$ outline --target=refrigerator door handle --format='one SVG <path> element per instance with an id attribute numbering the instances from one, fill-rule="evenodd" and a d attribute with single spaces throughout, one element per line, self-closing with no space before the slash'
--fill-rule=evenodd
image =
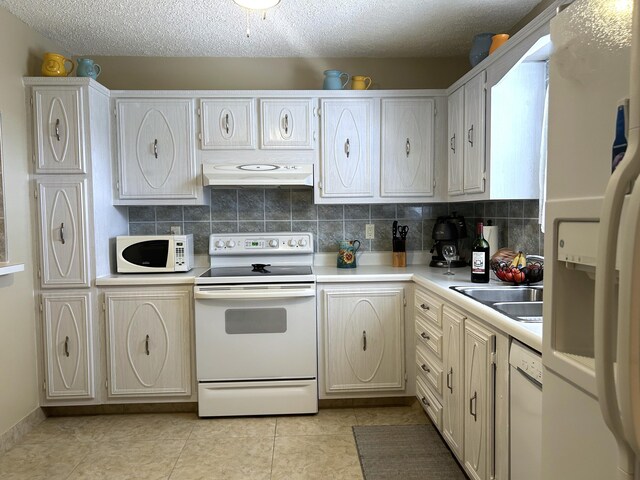
<path id="1" fill-rule="evenodd" d="M 628 387 L 626 379 L 620 379 L 621 390 L 617 392 L 614 367 L 616 360 L 629 361 L 629 357 L 623 359 L 620 350 L 616 359 L 616 333 L 620 337 L 628 334 L 629 317 L 622 319 L 621 311 L 629 308 L 630 297 L 624 298 L 625 288 L 621 288 L 621 296 L 618 300 L 615 289 L 616 279 L 616 253 L 623 203 L 629 187 L 640 173 L 639 127 L 640 123 L 640 77 L 637 71 L 640 66 L 640 46 L 638 35 L 632 34 L 630 110 L 628 145 L 625 157 L 611 176 L 606 188 L 600 219 L 596 267 L 594 314 L 594 342 L 596 382 L 600 407 L 604 420 L 616 439 L 619 453 L 618 466 L 618 478 L 633 478 L 634 470 L 635 456 L 627 437 L 619 404 L 618 392 L 623 396 Z M 634 8 L 633 17 L 633 32 L 640 32 L 640 8 Z M 616 332 L 616 322 L 611 320 L 615 311 L 619 312 Z M 630 231 L 626 229 L 624 238 L 628 238 Z M 622 274 L 628 269 L 623 266 L 621 274 L 622 284 Z"/>

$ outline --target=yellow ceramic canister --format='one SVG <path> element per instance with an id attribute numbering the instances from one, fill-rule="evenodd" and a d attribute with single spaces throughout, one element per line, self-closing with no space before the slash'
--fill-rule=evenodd
<path id="1" fill-rule="evenodd" d="M 507 34 L 498 34 L 493 36 L 492 37 L 492 42 L 490 47 L 489 54 L 491 54 L 498 48 L 502 45 L 509 39 L 509 35 Z"/>
<path id="2" fill-rule="evenodd" d="M 59 54 L 48 52 L 44 54 L 41 71 L 44 76 L 58 77 L 63 76 L 67 76 L 74 71 L 74 63 L 69 59 Z M 69 62 L 71 66 L 68 72 L 65 67 L 65 62 Z"/>
<path id="3" fill-rule="evenodd" d="M 372 82 L 371 78 L 366 76 L 354 75 L 352 78 L 352 90 L 366 90 L 370 87 Z"/>

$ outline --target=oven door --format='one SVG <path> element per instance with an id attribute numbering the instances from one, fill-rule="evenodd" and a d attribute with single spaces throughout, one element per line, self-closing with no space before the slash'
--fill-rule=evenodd
<path id="1" fill-rule="evenodd" d="M 196 286 L 194 290 L 195 306 L 197 378 L 199 382 L 245 380 L 286 379 L 316 378 L 317 367 L 315 284 L 253 284 L 225 286 L 221 285 Z"/>

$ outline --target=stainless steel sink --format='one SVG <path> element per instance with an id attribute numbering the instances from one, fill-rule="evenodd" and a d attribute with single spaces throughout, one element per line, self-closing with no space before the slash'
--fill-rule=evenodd
<path id="1" fill-rule="evenodd" d="M 455 286 L 450 288 L 458 292 L 490 307 L 508 316 L 517 322 L 539 323 L 543 321 L 543 287 L 539 286 L 489 286 L 485 287 L 467 286 Z"/>
<path id="2" fill-rule="evenodd" d="M 489 287 L 461 287 L 450 287 L 463 294 L 483 303 L 492 304 L 498 302 L 543 302 L 543 287 L 519 286 Z"/>
<path id="3" fill-rule="evenodd" d="M 491 305 L 496 309 L 504 313 L 517 321 L 523 322 L 538 323 L 542 322 L 543 318 L 543 303 L 535 301 L 536 302 L 498 302 Z"/>

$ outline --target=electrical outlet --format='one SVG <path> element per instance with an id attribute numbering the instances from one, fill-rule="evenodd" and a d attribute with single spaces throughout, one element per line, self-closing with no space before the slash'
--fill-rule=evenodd
<path id="1" fill-rule="evenodd" d="M 374 239 L 375 237 L 375 225 L 373 224 L 366 224 L 365 233 L 365 239 Z"/>
<path id="2" fill-rule="evenodd" d="M 171 234 L 174 235 L 180 235 L 181 233 L 181 227 L 179 226 L 171 226 L 170 229 Z"/>

